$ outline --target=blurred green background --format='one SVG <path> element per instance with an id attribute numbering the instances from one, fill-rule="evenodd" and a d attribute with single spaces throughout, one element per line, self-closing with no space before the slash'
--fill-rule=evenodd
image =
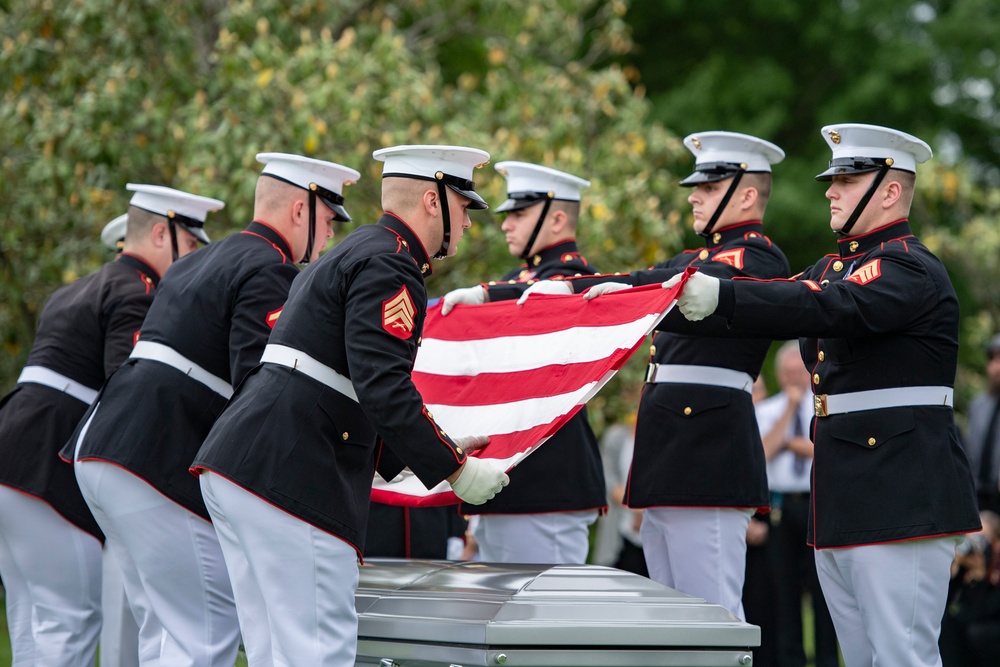
<path id="1" fill-rule="evenodd" d="M 485 148 L 494 158 L 541 162 L 591 179 L 579 240 L 590 262 L 605 271 L 646 267 L 696 243 L 684 192 L 675 185 L 693 166 L 679 139 L 691 132 L 721 129 L 752 133 L 780 144 L 789 157 L 775 168 L 775 190 L 765 224 L 797 272 L 834 247 L 823 185 L 812 180 L 830 158 L 818 129 L 832 122 L 866 122 L 896 127 L 929 141 L 936 158 L 922 167 L 912 221 L 925 242 L 943 258 L 963 301 L 962 354 L 957 388 L 959 413 L 982 384 L 983 342 L 1000 327 L 1000 224 L 1000 137 L 998 112 L 1000 5 L 993 0 L 864 1 L 724 0 L 571 1 L 567 0 L 256 0 L 33 0 L 0 2 L 0 391 L 12 386 L 31 344 L 37 316 L 52 290 L 110 259 L 96 239 L 102 226 L 128 206 L 127 181 L 167 185 L 226 200 L 225 210 L 210 217 L 207 230 L 217 239 L 249 222 L 259 151 L 293 151 L 359 168 L 364 177 L 347 191 L 347 205 L 359 224 L 377 217 L 380 164 L 370 158 L 375 148 L 402 143 L 455 143 Z M 458 257 L 438 265 L 428 287 L 431 295 L 498 276 L 515 263 L 507 253 L 495 213 L 479 213 Z M 623 386 L 638 381 L 645 356 L 642 351 L 590 405 L 596 429 L 634 408 Z M 477 175 L 480 191 L 494 204 L 502 200 L 504 182 L 489 166 Z"/>

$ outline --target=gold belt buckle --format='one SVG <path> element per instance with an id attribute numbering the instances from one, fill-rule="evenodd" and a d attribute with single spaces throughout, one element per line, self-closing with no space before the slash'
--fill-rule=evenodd
<path id="1" fill-rule="evenodd" d="M 659 364 L 653 363 L 649 363 L 647 369 L 645 377 L 645 382 L 649 383 L 654 381 L 657 368 Z"/>
<path id="2" fill-rule="evenodd" d="M 824 417 L 828 416 L 827 407 L 827 394 L 818 394 L 814 396 L 814 413 L 816 417 Z"/>

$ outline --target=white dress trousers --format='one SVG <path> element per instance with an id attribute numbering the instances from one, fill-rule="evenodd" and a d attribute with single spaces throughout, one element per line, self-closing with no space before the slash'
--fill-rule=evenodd
<path id="1" fill-rule="evenodd" d="M 952 536 L 855 547 L 815 550 L 819 580 L 833 620 L 846 667 L 939 667 L 942 663 L 938 646 L 941 622 L 946 607 L 951 565 L 958 539 Z"/>
<path id="2" fill-rule="evenodd" d="M 753 509 L 730 508 L 659 507 L 644 509 L 640 531 L 645 558 L 651 579 L 668 587 L 725 607 L 741 619 L 745 619 L 742 603 L 742 592 L 745 576 L 746 548 L 746 533 Z"/>
<path id="3" fill-rule="evenodd" d="M 120 567 L 129 604 L 139 628 L 139 663 L 144 667 L 232 667 L 236 658 L 240 636 L 235 604 L 221 549 L 211 523 L 168 499 L 138 477 L 111 463 L 90 460 L 76 462 L 74 469 L 83 495 L 106 537 L 106 547 L 111 549 Z"/>
<path id="4" fill-rule="evenodd" d="M 138 627 L 133 616 L 126 597 L 122 572 L 110 549 L 104 549 L 102 553 L 103 559 L 101 595 L 103 622 L 100 638 L 100 650 L 99 667 L 138 667 Z"/>
<path id="5" fill-rule="evenodd" d="M 0 484 L 0 572 L 6 592 L 7 621 L 13 657 L 12 667 L 76 667 L 94 664 L 101 624 L 101 545 L 98 539 L 69 522 L 44 501 Z"/>
<path id="6" fill-rule="evenodd" d="M 507 563 L 568 564 L 585 564 L 587 559 L 589 546 L 589 527 L 598 517 L 597 509 L 584 511 L 528 514 L 478 514 L 478 523 L 473 533 L 479 548 L 479 560 L 484 562 Z"/>
<path id="7" fill-rule="evenodd" d="M 200 478 L 202 493 L 219 537 L 232 583 L 244 637 L 244 645 L 250 667 L 354 667 L 357 648 L 358 620 L 355 605 L 355 595 L 359 580 L 358 553 L 350 544 L 287 513 L 218 474 L 205 471 Z"/>

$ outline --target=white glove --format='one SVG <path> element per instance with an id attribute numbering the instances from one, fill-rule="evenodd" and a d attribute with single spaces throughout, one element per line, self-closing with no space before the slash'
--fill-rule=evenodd
<path id="1" fill-rule="evenodd" d="M 457 438 L 453 438 L 456 445 L 463 450 L 466 454 L 470 454 L 484 448 L 490 441 L 489 436 L 464 436 Z"/>
<path id="2" fill-rule="evenodd" d="M 681 280 L 684 274 L 682 273 L 678 273 L 668 280 L 661 284 L 662 289 L 669 289 L 677 285 Z"/>
<path id="3" fill-rule="evenodd" d="M 699 321 L 712 314 L 718 308 L 720 288 L 720 280 L 697 271 L 690 276 L 678 301 L 677 305 L 683 315 L 690 321 Z M 664 283 L 665 288 L 668 283 Z"/>
<path id="4" fill-rule="evenodd" d="M 442 301 L 441 315 L 446 316 L 453 308 L 456 304 L 463 304 L 476 305 L 485 303 L 486 289 L 479 285 L 466 288 L 459 288 L 446 293 Z"/>
<path id="5" fill-rule="evenodd" d="M 602 295 L 631 288 L 632 286 L 628 284 L 617 282 L 608 282 L 598 284 L 588 289 L 583 295 L 583 300 L 590 300 Z"/>
<path id="6" fill-rule="evenodd" d="M 462 467 L 458 477 L 451 485 L 454 492 L 460 499 L 469 504 L 478 505 L 484 504 L 502 490 L 509 482 L 509 478 L 497 464 L 489 460 L 468 457 Z"/>
<path id="7" fill-rule="evenodd" d="M 515 305 L 522 305 L 528 299 L 529 295 L 534 294 L 572 295 L 573 291 L 570 285 L 564 281 L 556 280 L 540 280 L 531 285 L 520 297 L 517 301 Z"/>

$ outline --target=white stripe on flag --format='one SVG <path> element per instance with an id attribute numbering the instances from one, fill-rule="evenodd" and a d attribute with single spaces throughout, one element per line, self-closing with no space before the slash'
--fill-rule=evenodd
<path id="1" fill-rule="evenodd" d="M 662 316 L 659 312 L 620 325 L 596 327 L 581 327 L 530 336 L 512 336 L 456 341 L 442 340 L 425 336 L 413 370 L 437 375 L 464 376 L 486 373 L 506 373 L 530 370 L 546 366 L 599 361 L 608 358 L 610 349 L 619 349 L 623 340 L 638 340 L 651 330 Z"/>
<path id="2" fill-rule="evenodd" d="M 511 402 L 476 406 L 467 406 L 440 404 L 426 406 L 434 415 L 436 421 L 453 436 L 475 435 L 484 433 L 497 435 L 525 431 L 536 426 L 550 423 L 576 406 L 586 402 L 600 386 L 598 382 L 591 382 L 574 391 L 563 394 Z"/>

